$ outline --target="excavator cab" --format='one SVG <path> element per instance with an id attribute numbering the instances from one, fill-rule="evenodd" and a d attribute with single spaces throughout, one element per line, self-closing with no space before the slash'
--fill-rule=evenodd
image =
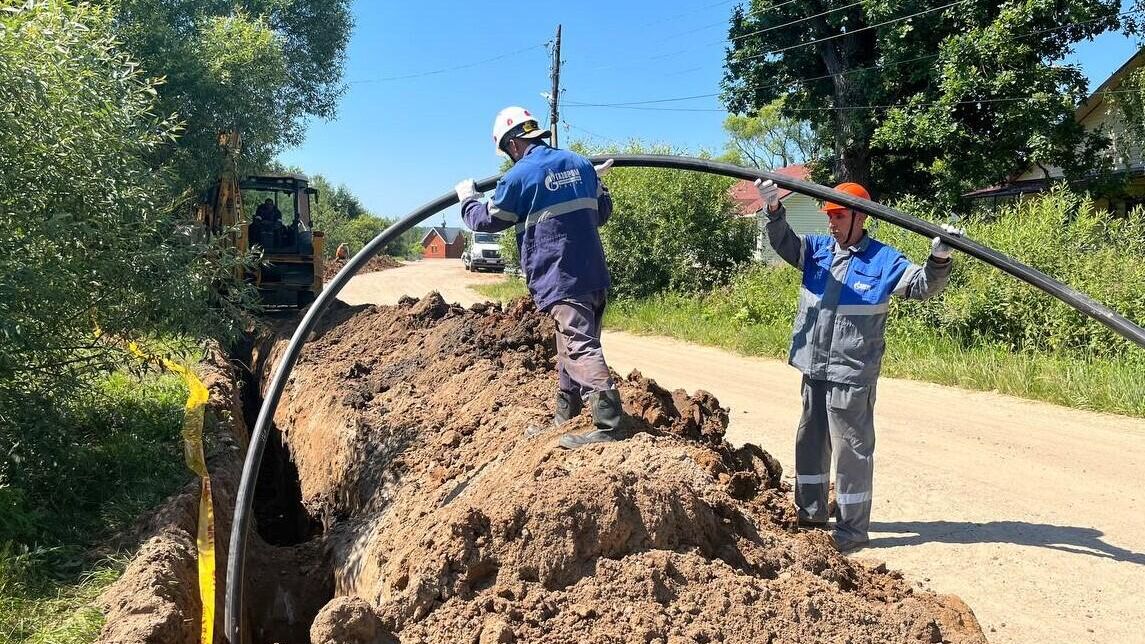
<path id="1" fill-rule="evenodd" d="M 300 174 L 265 174 L 243 178 L 239 183 L 244 209 L 244 220 L 248 221 L 247 236 L 250 248 L 260 248 L 267 263 L 256 269 L 253 278 L 265 305 L 307 305 L 322 288 L 324 233 L 313 230 L 311 215 L 318 198 L 318 191 L 308 185 L 307 177 Z"/>
<path id="2" fill-rule="evenodd" d="M 318 191 L 309 186 L 307 177 L 300 174 L 267 174 L 237 178 L 235 160 L 240 146 L 236 132 L 222 132 L 218 139 L 224 154 L 224 163 L 217 182 L 205 193 L 196 208 L 196 218 L 208 236 L 227 238 L 228 243 L 244 253 L 252 249 L 261 249 L 264 262 L 251 270 L 242 270 L 236 277 L 252 283 L 257 287 L 262 303 L 268 307 L 303 307 L 313 301 L 323 286 L 323 262 L 324 234 L 313 229 L 311 214 L 318 198 Z"/>

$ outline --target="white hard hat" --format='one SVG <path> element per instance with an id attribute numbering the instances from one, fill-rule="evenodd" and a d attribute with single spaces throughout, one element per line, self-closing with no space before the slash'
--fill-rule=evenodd
<path id="1" fill-rule="evenodd" d="M 551 138 L 551 132 L 546 129 L 541 129 L 536 118 L 525 108 L 517 106 L 511 106 L 503 109 L 497 114 L 493 126 L 493 139 L 498 155 L 508 157 L 502 146 L 508 134 L 513 138 Z"/>

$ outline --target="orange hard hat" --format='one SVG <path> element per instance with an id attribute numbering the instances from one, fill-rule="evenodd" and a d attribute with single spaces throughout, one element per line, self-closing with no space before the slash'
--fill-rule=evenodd
<path id="1" fill-rule="evenodd" d="M 870 200 L 870 196 L 868 192 L 862 185 L 852 182 L 846 182 L 835 186 L 835 190 L 857 197 Z M 836 210 L 845 210 L 851 207 L 828 201 L 826 201 L 821 209 L 824 212 L 830 212 Z"/>

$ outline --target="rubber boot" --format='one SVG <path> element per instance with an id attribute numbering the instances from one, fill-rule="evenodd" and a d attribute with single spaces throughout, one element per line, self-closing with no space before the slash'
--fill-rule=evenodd
<path id="1" fill-rule="evenodd" d="M 580 435 L 572 434 L 564 434 L 559 441 L 560 447 L 567 449 L 575 449 L 589 444 L 605 442 L 611 442 L 621 439 L 620 432 L 623 413 L 619 389 L 609 389 L 589 394 L 589 402 L 592 411 L 595 429 L 589 433 Z"/>
<path id="2" fill-rule="evenodd" d="M 559 390 L 555 397 L 555 409 L 553 418 L 548 424 L 532 425 L 527 428 L 524 434 L 528 437 L 532 437 L 559 427 L 579 415 L 583 407 L 583 402 L 579 395 Z"/>

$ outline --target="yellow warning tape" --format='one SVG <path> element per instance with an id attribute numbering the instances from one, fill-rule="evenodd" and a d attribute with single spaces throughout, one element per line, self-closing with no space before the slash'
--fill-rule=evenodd
<path id="1" fill-rule="evenodd" d="M 215 534 L 211 486 L 203 449 L 203 430 L 205 407 L 209 395 L 207 389 L 191 369 L 166 358 L 161 358 L 161 362 L 166 369 L 181 376 L 189 391 L 185 406 L 185 414 L 182 432 L 186 465 L 201 479 L 197 537 L 199 591 L 202 607 L 201 644 L 213 644 L 213 630 L 215 619 Z M 136 343 L 130 341 L 128 348 L 134 355 L 143 360 L 148 360 L 148 355 L 142 351 Z"/>

